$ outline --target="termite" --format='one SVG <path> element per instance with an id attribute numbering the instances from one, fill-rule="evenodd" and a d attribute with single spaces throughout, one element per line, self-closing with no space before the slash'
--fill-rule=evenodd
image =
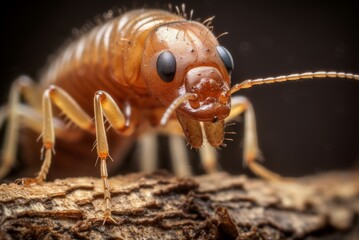
<path id="1" fill-rule="evenodd" d="M 111 196 L 107 168 L 107 159 L 111 158 L 105 125 L 104 117 L 117 135 L 111 137 L 118 145 L 114 146 L 111 155 L 114 159 L 123 149 L 123 139 L 136 138 L 148 132 L 159 132 L 171 135 L 179 134 L 184 135 L 191 147 L 199 149 L 204 167 L 209 172 L 216 170 L 215 157 L 212 147 L 217 148 L 223 144 L 225 132 L 225 124 L 243 113 L 245 117 L 244 138 L 244 162 L 255 174 L 270 180 L 282 179 L 279 175 L 265 168 L 256 161 L 260 156 L 256 131 L 254 110 L 249 100 L 241 96 L 232 96 L 235 92 L 258 85 L 317 78 L 345 78 L 359 80 L 359 75 L 349 73 L 330 71 L 310 72 L 249 80 L 231 86 L 231 73 L 235 67 L 229 50 L 219 44 L 217 37 L 212 32 L 211 17 L 203 22 L 192 21 L 192 11 L 187 17 L 184 7 L 177 14 L 160 10 L 133 10 L 104 22 L 64 48 L 45 70 L 37 84 L 27 76 L 21 76 L 12 84 L 8 105 L 1 110 L 0 119 L 8 118 L 8 122 L 2 156 L 3 163 L 0 169 L 0 176 L 4 177 L 14 163 L 19 125 L 23 124 L 41 134 L 43 162 L 41 169 L 35 178 L 26 178 L 16 181 L 21 184 L 41 184 L 47 178 L 55 148 L 55 139 L 68 142 L 71 148 L 75 142 L 78 149 L 86 149 L 86 154 L 91 155 L 89 141 L 78 141 L 89 135 L 96 136 L 96 153 L 100 167 L 100 175 L 103 181 L 104 203 L 103 221 L 115 221 L 111 216 Z M 64 121 L 59 117 L 60 111 L 79 128 L 68 130 Z M 172 147 L 174 160 L 182 151 Z M 21 95 L 27 104 L 20 104 Z M 77 160 L 77 155 L 73 155 L 73 161 Z"/>

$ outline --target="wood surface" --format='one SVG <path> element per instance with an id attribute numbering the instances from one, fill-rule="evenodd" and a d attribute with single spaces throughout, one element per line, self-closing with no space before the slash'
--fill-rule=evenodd
<path id="1" fill-rule="evenodd" d="M 39 185 L 23 186 L 12 183 L 0 185 L 0 239 L 347 239 L 359 239 L 359 172 L 334 172 L 296 179 L 286 182 L 270 182 L 259 179 L 251 179 L 244 176 L 232 176 L 225 173 L 220 173 L 189 178 L 177 178 L 164 171 L 150 174 L 140 173 L 114 177 L 110 179 L 112 198 L 112 213 L 116 223 L 108 222 L 103 225 L 102 216 L 103 199 L 101 178 L 70 178 L 57 180 Z"/>

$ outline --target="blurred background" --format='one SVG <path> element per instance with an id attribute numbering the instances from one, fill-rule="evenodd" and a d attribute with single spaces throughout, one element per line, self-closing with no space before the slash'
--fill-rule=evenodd
<path id="1" fill-rule="evenodd" d="M 187 9 L 194 9 L 194 17 L 203 20 L 215 14 L 214 27 L 215 36 L 227 31 L 229 34 L 220 38 L 220 43 L 230 51 L 236 65 L 232 76 L 233 84 L 249 78 L 265 77 L 319 70 L 333 70 L 359 73 L 359 16 L 353 1 L 226 1 L 200 0 L 198 1 L 169 1 L 174 4 L 186 3 Z M 264 165 L 270 169 L 286 176 L 298 176 L 331 170 L 348 169 L 357 166 L 359 157 L 359 82 L 354 80 L 332 79 L 322 79 L 254 87 L 237 93 L 248 97 L 252 102 L 256 113 L 259 144 L 265 160 Z M 20 74 L 27 74 L 35 79 L 50 55 L 56 51 L 72 34 L 73 29 L 80 29 L 86 22 L 114 7 L 129 9 L 142 7 L 167 9 L 168 1 L 82 1 L 42 1 L 36 0 L 28 1 L 12 0 L 2 6 L 0 26 L 1 31 L 0 52 L 1 105 L 6 102 L 11 82 Z M 243 125 L 240 121 L 230 129 L 237 132 L 234 142 L 226 142 L 228 146 L 219 152 L 221 169 L 234 174 L 246 172 L 242 165 L 242 135 Z M 192 165 L 201 172 L 199 159 L 195 151 L 191 151 Z M 132 171 L 131 159 L 118 172 Z M 162 167 L 166 167 L 168 159 L 165 154 L 161 153 L 164 157 Z M 166 146 L 166 139 L 159 140 Z"/>

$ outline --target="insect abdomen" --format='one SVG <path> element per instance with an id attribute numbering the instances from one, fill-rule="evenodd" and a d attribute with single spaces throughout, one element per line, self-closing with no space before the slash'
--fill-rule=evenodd
<path id="1" fill-rule="evenodd" d="M 88 112 L 92 112 L 92 99 L 96 90 L 103 90 L 108 92 L 121 105 L 124 99 L 132 99 L 134 105 L 144 97 L 150 96 L 140 73 L 141 62 L 144 43 L 149 32 L 156 27 L 166 22 L 179 21 L 184 21 L 182 17 L 165 11 L 155 10 L 134 10 L 126 13 L 116 18 L 110 20 L 96 27 L 76 40 L 63 49 L 46 70 L 42 76 L 41 81 L 44 87 L 54 84 L 61 87 L 66 91 Z M 156 104 L 147 100 L 146 104 Z"/>

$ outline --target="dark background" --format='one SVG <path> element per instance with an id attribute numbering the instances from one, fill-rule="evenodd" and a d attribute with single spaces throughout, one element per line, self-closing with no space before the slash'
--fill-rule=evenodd
<path id="1" fill-rule="evenodd" d="M 194 8 L 194 18 L 205 19 L 215 14 L 214 31 L 216 35 L 227 31 L 231 34 L 219 38 L 220 42 L 231 52 L 235 62 L 235 68 L 232 79 L 235 83 L 248 78 L 266 77 L 301 72 L 323 70 L 335 70 L 359 73 L 359 15 L 353 2 L 303 1 L 223 1 L 204 0 L 200 1 L 188 1 L 187 8 Z M 359 82 L 354 80 L 332 79 L 319 79 L 254 87 L 237 93 L 244 95 L 251 99 L 256 112 L 260 147 L 266 160 L 265 166 L 284 175 L 293 176 L 316 173 L 321 171 L 353 168 L 358 162 L 359 132 L 358 128 L 359 112 Z M 1 103 L 5 103 L 10 85 L 13 79 L 20 74 L 27 74 L 35 78 L 51 53 L 55 52 L 70 36 L 73 28 L 81 28 L 85 22 L 113 7 L 125 7 L 129 9 L 144 6 L 166 8 L 168 1 L 86 1 L 24 1 L 14 0 L 2 5 L 0 27 L 1 31 L 0 54 Z M 229 142 L 227 147 L 220 152 L 222 169 L 234 173 L 243 172 L 241 160 L 242 123 L 231 129 L 238 132 L 233 143 Z M 195 166 L 199 165 L 199 160 L 192 160 Z M 171 1 L 178 4 L 186 1 Z"/>

